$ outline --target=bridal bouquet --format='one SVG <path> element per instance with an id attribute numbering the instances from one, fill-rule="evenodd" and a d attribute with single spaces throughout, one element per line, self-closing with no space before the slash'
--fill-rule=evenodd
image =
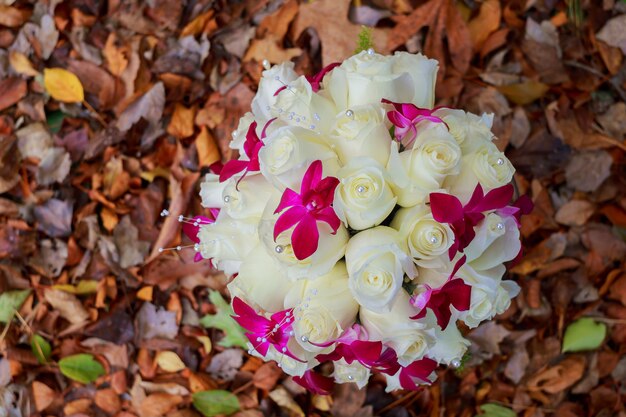
<path id="1" fill-rule="evenodd" d="M 370 49 L 327 67 L 315 76 L 298 76 L 291 62 L 266 67 L 250 112 L 242 117 L 229 146 L 239 151 L 240 158 L 212 168 L 201 185 L 202 204 L 210 209 L 211 217 L 196 217 L 185 226 L 198 253 L 232 278 L 229 284 L 235 320 L 245 329 L 249 342 L 249 353 L 275 362 L 296 381 L 316 393 L 328 393 L 334 382 L 365 385 L 372 371 L 386 375 L 388 389 L 415 389 L 434 380 L 437 365 L 459 366 L 469 344 L 457 327 L 458 320 L 472 328 L 506 310 L 520 289 L 515 282 L 503 280 L 506 262 L 514 260 L 520 252 L 519 218 L 530 209 L 529 201 L 523 198 L 512 204 L 514 167 L 493 142 L 491 114 L 476 115 L 447 107 L 433 108 L 437 61 L 403 51 L 386 57 Z"/>

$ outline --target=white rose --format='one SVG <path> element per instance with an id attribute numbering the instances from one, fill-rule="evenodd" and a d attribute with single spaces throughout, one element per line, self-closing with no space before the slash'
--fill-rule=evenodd
<path id="1" fill-rule="evenodd" d="M 354 106 L 347 112 L 343 111 L 336 116 L 333 126 L 328 136 L 329 142 L 338 155 L 342 163 L 346 164 L 353 158 L 364 156 L 371 157 L 384 166 L 386 165 L 389 157 L 392 139 L 388 129 L 385 110 L 379 103 Z"/>
<path id="2" fill-rule="evenodd" d="M 447 177 L 443 187 L 448 189 L 450 194 L 455 195 L 464 204 L 468 202 L 478 183 L 480 183 L 485 193 L 491 190 L 507 184 L 511 182 L 515 169 L 503 153 L 499 151 L 493 143 L 489 142 L 485 142 L 473 152 L 462 157 L 460 171 L 458 175 Z"/>
<path id="3" fill-rule="evenodd" d="M 222 193 L 223 208 L 231 217 L 236 219 L 253 218 L 260 218 L 268 202 L 272 196 L 276 196 L 280 197 L 278 190 L 261 175 L 256 174 L 248 175 L 239 182 L 239 178 L 233 177 L 224 182 L 225 186 Z"/>
<path id="4" fill-rule="evenodd" d="M 257 232 L 258 220 L 252 219 L 239 220 L 231 218 L 222 210 L 213 224 L 200 225 L 198 236 L 200 240 L 199 246 L 200 252 L 205 259 L 211 258 L 215 261 L 217 268 L 223 271 L 227 275 L 231 275 L 239 271 L 241 264 L 251 251 L 259 243 Z"/>
<path id="5" fill-rule="evenodd" d="M 436 324 L 436 318 L 433 312 L 429 308 L 426 315 L 422 320 L 430 325 L 431 330 L 434 343 L 430 348 L 427 356 L 443 364 L 449 365 L 454 362 L 461 361 L 471 342 L 463 337 L 458 328 L 454 323 L 458 317 L 458 312 L 452 308 L 453 314 L 451 324 L 447 326 L 444 331 Z"/>
<path id="6" fill-rule="evenodd" d="M 517 256 L 521 248 L 520 234 L 515 219 L 511 216 L 501 217 L 495 213 L 490 213 L 475 227 L 476 235 L 469 245 L 464 250 L 467 264 L 474 269 L 479 271 L 488 270 L 511 260 Z"/>
<path id="7" fill-rule="evenodd" d="M 254 116 L 251 112 L 247 112 L 240 118 L 237 129 L 232 132 L 232 139 L 229 143 L 229 148 L 238 150 L 240 156 L 245 157 L 244 144 L 246 140 L 246 136 L 250 126 L 254 120 Z"/>
<path id="8" fill-rule="evenodd" d="M 393 144 L 388 164 L 388 168 L 395 185 L 394 192 L 398 197 L 398 204 L 404 207 L 410 207 L 427 200 L 429 194 L 440 189 L 444 181 L 448 176 L 458 174 L 462 154 L 458 145 L 443 124 L 429 123 L 423 125 L 425 129 L 420 129 L 412 148 L 398 153 L 397 143 Z"/>
<path id="9" fill-rule="evenodd" d="M 488 114 L 484 113 L 480 116 L 461 110 L 446 108 L 445 107 L 435 111 L 435 115 L 443 119 L 447 125 L 451 134 L 455 139 L 461 148 L 464 154 L 471 153 L 482 144 L 486 142 L 491 142 L 494 138 L 491 128 L 493 123 L 493 114 Z"/>
<path id="10" fill-rule="evenodd" d="M 222 208 L 224 204 L 223 197 L 223 191 L 227 183 L 221 183 L 219 180 L 219 175 L 211 173 L 207 173 L 200 187 L 200 195 L 202 202 L 202 206 L 206 208 Z"/>
<path id="11" fill-rule="evenodd" d="M 476 328 L 482 321 L 490 319 L 496 314 L 494 303 L 496 299 L 496 293 L 484 290 L 476 287 L 472 287 L 471 292 L 470 309 L 461 313 L 459 318 L 467 324 L 469 328 Z"/>
<path id="12" fill-rule="evenodd" d="M 294 62 L 287 61 L 279 65 L 273 65 L 270 69 L 263 71 L 261 80 L 259 82 L 257 93 L 251 103 L 251 108 L 255 118 L 261 128 L 271 119 L 275 116 L 275 106 L 277 99 L 276 92 L 285 85 L 297 79 L 298 75 L 294 70 Z"/>
<path id="13" fill-rule="evenodd" d="M 360 320 L 370 336 L 370 340 L 379 340 L 393 348 L 397 355 L 400 365 L 405 366 L 424 356 L 433 342 L 432 337 L 428 334 L 432 331 L 420 320 L 411 320 L 410 318 L 419 312 L 410 303 L 410 296 L 402 289 L 397 295 L 390 311 L 386 313 L 378 313 L 362 307 L 359 313 Z"/>
<path id="14" fill-rule="evenodd" d="M 261 358 L 265 361 L 269 361 L 274 360 L 281 369 L 287 374 L 293 376 L 302 376 L 308 370 L 313 368 L 320 363 L 315 358 L 315 353 L 308 352 L 303 349 L 292 338 L 287 345 L 290 352 L 302 361 L 298 361 L 277 350 L 274 346 L 270 346 L 265 356 L 261 355 L 258 351 L 252 349 L 252 345 L 248 343 L 249 350 L 248 352 L 254 356 Z"/>
<path id="15" fill-rule="evenodd" d="M 289 83 L 285 87 L 276 97 L 276 102 L 272 114 L 282 123 L 307 129 L 313 132 L 320 132 L 326 134 L 332 125 L 333 119 L 337 112 L 336 108 L 333 102 L 327 98 L 324 93 L 314 93 L 308 80 L 303 76 L 301 76 Z"/>
<path id="16" fill-rule="evenodd" d="M 436 268 L 444 266 L 444 262 L 448 262 L 448 250 L 452 245 L 455 239 L 454 234 L 449 225 L 440 223 L 435 220 L 429 207 L 423 204 L 419 204 L 411 208 L 403 208 L 397 211 L 391 223 L 391 227 L 399 231 L 402 239 L 406 242 L 409 249 L 409 252 L 414 259 L 416 264 L 422 267 Z"/>
<path id="17" fill-rule="evenodd" d="M 388 181 L 388 176 L 384 167 L 375 160 L 367 157 L 353 158 L 343 167 L 337 173 L 340 182 L 335 191 L 333 206 L 337 215 L 344 223 L 349 225 L 352 229 L 361 230 L 378 225 L 392 212 L 397 200 L 392 191 Z"/>
<path id="18" fill-rule="evenodd" d="M 290 188 L 296 192 L 300 192 L 300 185 L 304 174 L 314 160 L 321 160 L 324 168 L 324 176 L 334 176 L 339 168 L 339 162 L 336 153 L 329 148 L 316 133 L 303 128 L 291 126 L 284 126 L 273 131 L 264 141 L 265 145 L 259 151 L 260 170 L 264 177 L 279 189 Z"/>
<path id="19" fill-rule="evenodd" d="M 341 359 L 333 362 L 334 366 L 334 371 L 332 375 L 337 383 L 348 383 L 352 382 L 356 384 L 360 390 L 362 388 L 367 384 L 370 376 L 370 370 L 359 362 L 354 360 L 350 365 L 343 359 Z"/>
<path id="20" fill-rule="evenodd" d="M 407 103 L 412 103 L 420 107 L 432 108 L 434 101 L 434 89 L 438 64 L 436 60 L 430 60 L 419 54 L 396 53 L 393 57 L 364 51 L 347 59 L 324 78 L 324 87 L 328 89 L 339 109 L 347 109 L 353 106 L 374 103 L 380 103 L 383 98 L 394 102 Z"/>
<path id="21" fill-rule="evenodd" d="M 319 344 L 335 340 L 346 329 L 354 324 L 359 307 L 348 289 L 348 277 L 345 262 L 338 262 L 329 273 L 311 280 L 301 280 L 296 282 L 294 286 L 287 294 L 285 298 L 285 308 L 294 308 L 294 321 L 293 328 L 297 342 L 307 351 L 318 352 L 324 349 L 309 343 L 309 341 Z"/>
<path id="22" fill-rule="evenodd" d="M 324 222 L 317 222 L 319 233 L 318 249 L 309 257 L 301 260 L 297 259 L 292 249 L 291 239 L 294 228 L 293 227 L 281 233 L 274 242 L 273 235 L 274 226 L 279 215 L 273 213 L 279 202 L 279 198 L 271 198 L 267 205 L 259 225 L 259 237 L 267 252 L 279 262 L 287 275 L 291 280 L 304 279 L 313 279 L 321 275 L 328 273 L 339 260 L 344 257 L 346 246 L 350 237 L 346 228 L 342 224 L 334 235 L 330 226 Z"/>
<path id="23" fill-rule="evenodd" d="M 506 280 L 501 282 L 501 284 L 498 288 L 495 302 L 495 306 L 496 314 L 501 314 L 505 312 L 510 307 L 511 301 L 514 298 L 519 294 L 520 290 L 520 286 L 515 282 L 510 280 Z"/>
<path id="24" fill-rule="evenodd" d="M 349 240 L 346 250 L 346 260 L 349 277 L 349 285 L 353 295 L 360 305 L 370 310 L 382 313 L 390 311 L 397 294 L 402 292 L 402 285 L 405 273 L 412 279 L 417 273 L 415 266 L 396 230 L 385 226 L 380 226 L 358 233 Z"/>
<path id="25" fill-rule="evenodd" d="M 257 310 L 261 309 L 268 312 L 273 313 L 284 309 L 284 300 L 287 293 L 294 285 L 292 281 L 288 279 L 278 262 L 266 252 L 265 248 L 259 243 L 246 257 L 240 267 L 238 275 L 228 284 L 228 288 L 232 297 L 238 297 Z"/>

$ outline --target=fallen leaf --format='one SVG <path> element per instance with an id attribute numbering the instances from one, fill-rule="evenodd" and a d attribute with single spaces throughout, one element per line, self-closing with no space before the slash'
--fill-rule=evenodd
<path id="1" fill-rule="evenodd" d="M 253 378 L 253 383 L 255 387 L 268 391 L 275 387 L 278 380 L 283 374 L 282 370 L 273 362 L 269 362 L 264 364 L 255 371 Z"/>
<path id="2" fill-rule="evenodd" d="M 69 173 L 71 166 L 71 159 L 69 154 L 64 148 L 58 147 L 54 147 L 48 149 L 45 153 L 42 160 L 40 161 L 36 175 L 37 181 L 41 186 L 49 185 L 55 183 L 59 183 L 63 182 Z"/>
<path id="3" fill-rule="evenodd" d="M 205 126 L 202 126 L 201 130 L 195 140 L 195 143 L 198 155 L 198 160 L 201 167 L 213 165 L 212 164 L 221 160 L 221 156 L 214 137 L 209 132 Z"/>
<path id="4" fill-rule="evenodd" d="M 621 14 L 609 20 L 601 30 L 596 35 L 597 39 L 601 40 L 609 45 L 620 48 L 623 54 L 626 54 L 626 14 Z"/>
<path id="5" fill-rule="evenodd" d="M 235 395 L 227 391 L 219 390 L 214 390 L 210 391 L 200 391 L 192 394 L 193 406 L 205 416 L 207 417 L 211 417 L 219 415 L 229 415 L 234 413 L 240 409 L 239 401 Z"/>
<path id="6" fill-rule="evenodd" d="M 35 158 L 42 160 L 48 151 L 54 144 L 52 137 L 42 123 L 32 123 L 16 131 L 15 133 L 18 139 L 18 146 L 20 153 L 23 158 Z"/>
<path id="7" fill-rule="evenodd" d="M 13 318 L 14 314 L 21 306 L 29 295 L 31 291 L 29 290 L 19 290 L 15 291 L 7 291 L 0 294 L 0 323 L 8 323 Z"/>
<path id="8" fill-rule="evenodd" d="M 0 111 L 12 106 L 22 99 L 27 94 L 27 86 L 25 80 L 17 77 L 10 77 L 0 81 Z"/>
<path id="9" fill-rule="evenodd" d="M 73 206 L 70 202 L 57 199 L 50 199 L 44 204 L 36 206 L 34 210 L 34 215 L 37 222 L 37 229 L 42 231 L 52 237 L 65 237 L 70 235 L 72 230 L 72 224 Z"/>
<path id="10" fill-rule="evenodd" d="M 40 364 L 45 364 L 49 361 L 52 349 L 48 341 L 38 334 L 33 334 L 30 341 L 31 346 L 31 350 L 37 359 Z"/>
<path id="11" fill-rule="evenodd" d="M 120 114 L 117 120 L 116 125 L 119 130 L 123 132 L 127 131 L 142 118 L 152 124 L 157 124 L 162 116 L 165 102 L 165 90 L 162 82 L 157 82 L 152 88 L 131 104 Z"/>
<path id="12" fill-rule="evenodd" d="M 32 64 L 29 60 L 27 56 L 17 51 L 11 51 L 9 55 L 9 62 L 12 67 L 17 73 L 28 76 L 33 77 L 39 75 L 39 72 L 33 68 Z"/>
<path id="13" fill-rule="evenodd" d="M 484 43 L 492 32 L 496 31 L 500 27 L 501 9 L 499 0 L 487 0 L 481 4 L 479 14 L 468 23 L 468 27 L 470 34 L 474 50 L 479 51 Z"/>
<path id="14" fill-rule="evenodd" d="M 86 384 L 93 382 L 99 377 L 105 374 L 105 371 L 102 365 L 89 354 L 76 354 L 62 358 L 59 362 L 59 368 L 62 374 L 71 379 Z"/>
<path id="15" fill-rule="evenodd" d="M 482 413 L 477 416 L 488 417 L 517 417 L 517 413 L 510 409 L 497 404 L 484 404 L 479 407 Z"/>
<path id="16" fill-rule="evenodd" d="M 28 18 L 28 14 L 21 10 L 17 8 L 8 6 L 10 5 L 0 4 L 0 26 L 14 27 L 18 27 L 22 25 Z"/>
<path id="17" fill-rule="evenodd" d="M 348 20 L 349 2 L 330 0 L 319 0 L 314 2 L 301 4 L 292 28 L 294 41 L 309 27 L 315 28 L 322 44 L 322 66 L 328 65 L 334 62 L 340 62 L 352 55 L 356 46 L 356 42 L 362 26 L 354 24 Z M 387 43 L 387 29 L 372 28 L 372 34 L 376 51 L 383 54 L 394 48 Z"/>
<path id="18" fill-rule="evenodd" d="M 527 387 L 529 391 L 544 391 L 550 394 L 556 394 L 570 387 L 582 378 L 586 364 L 584 357 L 580 356 L 569 356 L 560 363 L 545 370 L 532 377 L 528 382 Z"/>
<path id="19" fill-rule="evenodd" d="M 218 291 L 211 290 L 209 293 L 209 299 L 216 308 L 216 314 L 210 315 L 205 315 L 200 322 L 202 326 L 212 328 L 217 328 L 223 331 L 225 335 L 218 344 L 225 347 L 238 346 L 247 349 L 248 340 L 242 328 L 232 317 L 234 313 L 231 306 L 224 300 Z"/>
<path id="20" fill-rule="evenodd" d="M 243 62 L 254 60 L 257 62 L 262 62 L 265 58 L 271 63 L 277 64 L 283 62 L 288 61 L 302 54 L 302 49 L 297 47 L 285 49 L 278 45 L 278 40 L 271 36 L 260 39 L 254 39 L 251 43 L 246 53 L 243 58 Z"/>
<path id="21" fill-rule="evenodd" d="M 44 292 L 44 298 L 54 309 L 58 310 L 61 316 L 73 324 L 79 324 L 85 322 L 89 319 L 89 314 L 82 304 L 76 296 L 63 291 L 52 289 L 46 289 Z"/>
<path id="22" fill-rule="evenodd" d="M 33 381 L 32 386 L 33 395 L 33 399 L 35 404 L 35 409 L 39 412 L 41 412 L 51 405 L 54 400 L 58 395 L 57 393 L 45 384 L 38 381 Z"/>
<path id="23" fill-rule="evenodd" d="M 106 388 L 96 391 L 94 397 L 94 401 L 97 406 L 104 411 L 112 415 L 120 411 L 122 406 L 120 398 L 114 390 L 110 388 Z"/>
<path id="24" fill-rule="evenodd" d="M 162 309 L 158 309 L 153 303 L 145 302 L 137 314 L 136 318 L 137 324 L 137 330 L 141 339 L 148 339 L 161 337 L 167 339 L 174 339 L 178 333 L 178 326 L 176 323 L 176 313 Z"/>
<path id="25" fill-rule="evenodd" d="M 170 122 L 167 128 L 167 132 L 171 135 L 179 139 L 187 138 L 194 133 L 194 120 L 196 112 L 196 106 L 188 108 L 179 103 L 176 103 Z"/>
<path id="26" fill-rule="evenodd" d="M 575 321 L 568 326 L 563 337 L 563 341 L 562 352 L 574 352 L 586 350 L 592 350 L 598 348 L 605 339 L 607 330 L 605 324 L 597 322 L 591 318 L 585 317 Z"/>
<path id="27" fill-rule="evenodd" d="M 139 240 L 137 227 L 131 223 L 130 216 L 124 216 L 115 228 L 113 234 L 114 243 L 117 248 L 120 255 L 119 264 L 122 268 L 126 268 L 141 264 L 148 253 L 150 245 L 150 243 Z"/>
<path id="28" fill-rule="evenodd" d="M 294 400 L 284 387 L 280 386 L 269 393 L 269 397 L 278 405 L 282 408 L 286 410 L 290 415 L 294 415 L 300 417 L 305 417 L 304 413 L 300 407 Z"/>
<path id="29" fill-rule="evenodd" d="M 160 368 L 167 372 L 178 372 L 186 368 L 186 366 L 184 363 L 176 353 L 169 351 L 162 351 L 157 354 L 155 360 Z"/>
<path id="30" fill-rule="evenodd" d="M 148 395 L 141 403 L 140 409 L 138 411 L 141 417 L 161 417 L 166 415 L 178 405 L 183 402 L 183 398 L 179 395 L 174 395 L 163 392 L 159 392 Z"/>
<path id="31" fill-rule="evenodd" d="M 519 105 L 525 105 L 529 104 L 545 95 L 550 87 L 543 83 L 532 81 L 526 81 L 521 83 L 501 86 L 497 87 L 498 91 L 505 95 L 512 102 Z"/>
<path id="32" fill-rule="evenodd" d="M 111 32 L 107 38 L 103 51 L 104 56 L 109 70 L 113 75 L 120 76 L 128 66 L 129 61 L 128 56 L 131 52 L 126 48 L 120 45 L 115 32 Z"/>
<path id="33" fill-rule="evenodd" d="M 558 223 L 570 226 L 581 226 L 587 223 L 588 219 L 595 213 L 595 206 L 586 200 L 571 200 L 562 206 L 557 212 L 555 216 L 555 219 Z"/>
<path id="34" fill-rule="evenodd" d="M 611 156 L 607 151 L 601 150 L 595 151 L 588 151 L 575 154 L 565 168 L 565 175 L 568 186 L 580 191 L 587 192 L 591 192 L 599 188 L 602 183 L 610 176 L 613 160 Z"/>
<path id="35" fill-rule="evenodd" d="M 62 68 L 46 68 L 44 71 L 44 85 L 48 93 L 56 100 L 69 103 L 75 103 L 84 101 L 84 89 L 78 77 L 74 74 Z"/>
<path id="36" fill-rule="evenodd" d="M 243 362 L 243 355 L 241 350 L 237 349 L 228 349 L 213 356 L 209 365 L 206 370 L 210 374 L 214 377 L 220 379 L 227 381 L 232 381 L 236 375 Z"/>

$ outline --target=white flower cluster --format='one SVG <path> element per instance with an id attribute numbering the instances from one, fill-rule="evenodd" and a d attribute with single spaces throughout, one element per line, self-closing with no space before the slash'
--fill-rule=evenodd
<path id="1" fill-rule="evenodd" d="M 513 281 L 502 281 L 506 263 L 521 251 L 517 209 L 509 204 L 489 207 L 489 192 L 509 185 L 515 169 L 493 142 L 490 117 L 447 108 L 433 109 L 437 62 L 423 56 L 401 52 L 385 57 L 370 50 L 354 55 L 316 79 L 298 75 L 290 62 L 265 69 L 250 112 L 243 116 L 229 146 L 239 151 L 240 160 L 225 165 L 221 173 L 207 174 L 200 188 L 203 206 L 220 211 L 213 223 L 199 225 L 199 252 L 232 278 L 228 286 L 233 299 L 239 298 L 259 315 L 259 323 L 284 310 L 288 316 L 269 330 L 266 337 L 251 337 L 250 352 L 279 363 L 283 370 L 316 389 L 309 374 L 321 361 L 334 360 L 334 382 L 365 384 L 372 370 L 385 373 L 389 389 L 407 388 L 406 375 L 413 377 L 411 365 L 427 358 L 439 364 L 459 365 L 469 344 L 455 324 L 459 319 L 471 328 L 505 311 L 520 289 Z M 432 194 L 451 196 L 459 203 L 449 209 L 460 218 L 443 221 L 431 199 Z M 382 346 L 381 361 L 376 363 L 350 348 L 355 340 Z M 452 283 L 467 290 L 465 300 L 458 301 Z M 471 199 L 478 187 L 484 195 L 482 206 Z M 279 338 L 271 338 L 287 322 L 290 330 Z M 391 354 L 393 366 L 382 367 L 384 353 Z M 298 246 L 313 249 L 306 257 L 298 256 Z M 316 161 L 322 164 L 322 177 L 312 174 Z M 351 339 L 344 336 L 356 328 L 359 334 Z M 257 349 L 260 343 L 270 343 L 267 349 Z"/>

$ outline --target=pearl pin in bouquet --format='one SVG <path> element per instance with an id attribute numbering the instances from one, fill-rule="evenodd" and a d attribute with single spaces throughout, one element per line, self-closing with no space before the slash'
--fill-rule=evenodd
<path id="1" fill-rule="evenodd" d="M 476 115 L 447 107 L 433 107 L 437 62 L 421 55 L 399 52 L 389 57 L 367 50 L 327 67 L 314 76 L 297 75 L 291 62 L 271 66 L 267 63 L 250 111 L 242 117 L 229 146 L 239 152 L 239 158 L 214 167 L 201 184 L 202 205 L 210 210 L 211 217 L 196 217 L 185 223 L 185 231 L 194 241 L 198 259 L 207 259 L 228 275 L 234 318 L 246 330 L 250 354 L 277 362 L 294 380 L 314 392 L 326 395 L 335 383 L 352 382 L 364 387 L 373 371 L 385 375 L 388 389 L 415 389 L 434 380 L 437 365 L 458 366 L 469 345 L 456 324 L 460 321 L 471 329 L 505 311 L 519 291 L 517 283 L 503 279 L 507 264 L 521 253 L 519 218 L 533 207 L 524 196 L 513 203 L 513 166 L 494 143 L 491 114 Z"/>

